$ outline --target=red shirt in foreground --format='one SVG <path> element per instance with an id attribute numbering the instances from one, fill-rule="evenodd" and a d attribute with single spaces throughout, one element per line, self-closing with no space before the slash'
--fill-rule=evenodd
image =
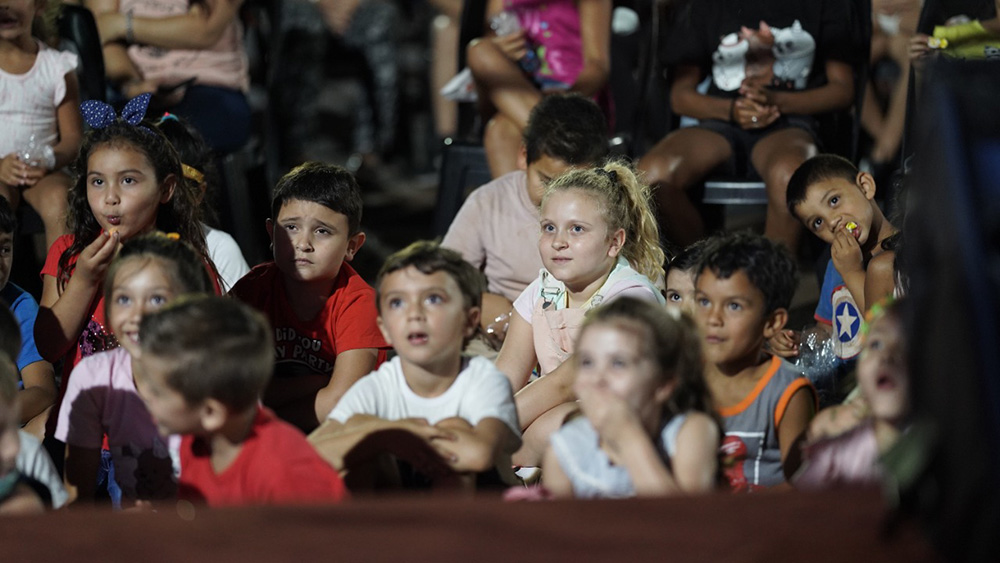
<path id="1" fill-rule="evenodd" d="M 339 502 L 347 497 L 347 492 L 338 473 L 321 458 L 298 429 L 279 419 L 269 410 L 260 407 L 251 429 L 235 461 L 220 474 L 216 474 L 211 464 L 211 451 L 201 438 L 190 435 L 183 436 L 180 453 L 181 471 L 178 494 L 179 498 L 215 506 L 268 504 L 323 503 Z"/>

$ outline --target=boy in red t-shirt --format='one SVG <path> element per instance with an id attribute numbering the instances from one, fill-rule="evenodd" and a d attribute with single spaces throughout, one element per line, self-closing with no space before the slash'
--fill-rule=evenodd
<path id="1" fill-rule="evenodd" d="M 267 221 L 267 229 L 272 241 L 274 261 L 256 267 L 232 288 L 231 294 L 265 313 L 272 326 L 276 360 L 275 377 L 264 395 L 264 404 L 275 411 L 279 417 L 310 433 L 324 419 L 351 385 L 383 361 L 388 347 L 378 328 L 374 291 L 348 263 L 363 245 L 366 236 L 360 229 L 362 202 L 358 186 L 352 175 L 341 167 L 313 162 L 301 165 L 283 177 L 276 186 L 272 204 L 272 218 Z"/>
<path id="2" fill-rule="evenodd" d="M 184 299 L 152 315 L 144 317 L 140 326 L 140 347 L 136 375 L 139 391 L 162 434 L 183 434 L 180 452 L 181 474 L 177 495 L 182 499 L 206 503 L 212 506 L 336 502 L 347 496 L 340 475 L 317 454 L 301 432 L 259 405 L 260 397 L 272 375 L 274 354 L 266 321 L 247 306 L 233 300 L 213 296 Z"/>

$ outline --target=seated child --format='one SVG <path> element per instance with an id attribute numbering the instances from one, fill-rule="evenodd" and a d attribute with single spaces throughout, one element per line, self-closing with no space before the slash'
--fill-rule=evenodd
<path id="1" fill-rule="evenodd" d="M 34 489 L 47 505 L 58 509 L 67 502 L 68 496 L 59 473 L 37 437 L 21 429 L 17 433 L 19 449 L 16 454 L 16 468 L 23 480 Z M 21 346 L 18 322 L 13 313 L 0 302 L 0 357 L 10 359 L 20 352 Z M 5 416 L 16 416 L 16 409 L 4 412 L 0 405 L 0 426 L 4 426 Z M 16 387 L 16 370 L 12 363 L 9 371 Z M 0 442 L 5 439 L 7 430 L 0 429 Z M 5 377 L 4 367 L 0 366 L 0 378 Z M 13 448 L 15 442 L 12 440 L 4 446 Z M 11 423 L 9 428 L 18 428 Z M 5 384 L 0 381 L 0 388 Z"/>
<path id="2" fill-rule="evenodd" d="M 275 375 L 264 396 L 264 403 L 280 417 L 306 432 L 313 430 L 329 413 L 350 386 L 384 360 L 386 344 L 376 325 L 375 292 L 348 263 L 363 245 L 365 236 L 360 227 L 362 204 L 359 188 L 354 178 L 341 167 L 307 162 L 286 174 L 277 184 L 272 202 L 272 217 L 266 222 L 275 261 L 257 266 L 231 289 L 233 295 L 263 312 L 273 326 L 276 357 Z"/>
<path id="3" fill-rule="evenodd" d="M 177 497 L 214 506 L 264 504 L 337 502 L 347 495 L 340 477 L 309 445 L 299 430 L 275 417 L 273 413 L 260 406 L 260 398 L 273 372 L 274 351 L 266 319 L 249 307 L 234 300 L 213 296 L 184 299 L 142 319 L 139 329 L 140 355 L 137 365 L 142 375 L 139 381 L 140 392 L 162 434 L 183 434 L 180 450 L 181 473 Z"/>
<path id="4" fill-rule="evenodd" d="M 478 473 L 496 468 L 509 483 L 512 477 L 510 456 L 520 444 L 518 421 L 509 382 L 488 359 L 461 355 L 465 344 L 477 330 L 483 284 L 481 275 L 456 252 L 422 240 L 390 256 L 377 276 L 379 327 L 398 355 L 352 386 L 311 439 L 323 456 L 341 471 L 346 471 L 345 456 L 368 436 L 383 429 L 401 429 L 416 435 L 439 453 L 448 467 L 459 474 Z M 400 456 L 420 471 L 420 462 Z"/>
<path id="5" fill-rule="evenodd" d="M 815 317 L 822 326 L 831 326 L 837 339 L 837 355 L 844 359 L 854 358 L 860 349 L 860 329 L 866 305 L 893 294 L 895 281 L 894 268 L 895 253 L 891 248 L 890 238 L 898 231 L 883 214 L 874 199 L 876 187 L 873 177 L 865 172 L 861 172 L 849 161 L 836 155 L 824 154 L 809 159 L 798 168 L 789 181 L 786 197 L 791 214 L 801 221 L 809 231 L 831 246 L 831 258 L 826 270 Z M 796 355 L 798 348 L 798 335 L 791 331 L 782 331 L 770 344 L 775 353 L 786 357 Z"/>
<path id="6" fill-rule="evenodd" d="M 442 246 L 456 250 L 471 264 L 484 272 L 487 282 L 487 291 L 483 296 L 482 326 L 485 330 L 497 317 L 511 312 L 513 301 L 537 275 L 542 266 L 539 254 L 523 250 L 537 246 L 540 207 L 546 184 L 571 168 L 595 166 L 608 152 L 607 132 L 604 115 L 593 101 L 574 94 L 553 94 L 543 98 L 532 110 L 518 158 L 519 170 L 505 174 L 473 191 L 459 210 L 442 242 Z M 502 343 L 503 335 L 501 330 L 496 343 Z"/>
<path id="7" fill-rule="evenodd" d="M 820 412 L 810 429 L 812 443 L 804 447 L 802 468 L 793 479 L 795 486 L 802 488 L 821 488 L 844 484 L 879 484 L 883 477 L 880 458 L 896 441 L 909 425 L 909 377 L 906 358 L 906 345 L 903 324 L 905 301 L 894 301 L 884 306 L 877 304 L 870 309 L 871 317 L 864 330 L 866 334 L 857 367 L 857 378 L 867 416 L 853 428 L 839 435 L 815 436 L 826 432 L 818 428 L 831 408 Z"/>
<path id="8" fill-rule="evenodd" d="M 17 467 L 17 460 L 20 449 L 20 445 L 18 433 L 19 419 L 17 396 L 16 373 L 13 363 L 5 351 L 0 351 L 0 515 L 42 513 L 45 508 L 43 500 L 20 473 Z"/>
<path id="9" fill-rule="evenodd" d="M 649 188 L 622 162 L 611 162 L 600 168 L 570 171 L 548 185 L 541 209 L 541 233 L 537 247 L 545 267 L 515 302 L 508 335 L 497 359 L 497 367 L 508 376 L 516 393 L 517 408 L 524 433 L 524 447 L 515 455 L 514 463 L 526 467 L 538 466 L 552 432 L 561 426 L 566 416 L 575 409 L 572 387 L 572 363 L 567 364 L 586 311 L 626 295 L 662 305 L 664 299 L 657 284 L 662 284 L 664 255 L 659 243 L 658 226 L 651 208 Z M 528 384 L 536 365 L 541 376 Z"/>
<path id="10" fill-rule="evenodd" d="M 20 407 L 20 423 L 26 431 L 39 439 L 43 438 L 45 422 L 49 411 L 56 399 L 57 392 L 53 365 L 42 358 L 34 343 L 34 325 L 38 310 L 38 304 L 30 294 L 15 284 L 8 282 L 13 260 L 14 235 L 17 230 L 16 215 L 6 199 L 0 197 L 0 304 L 6 305 L 17 319 L 14 332 L 0 336 L 4 340 L 18 336 L 19 348 L 10 355 L 15 359 L 20 381 L 18 396 Z"/>
<path id="11" fill-rule="evenodd" d="M 666 284 L 665 296 L 668 309 L 673 307 L 690 315 L 694 314 L 695 279 L 698 273 L 698 267 L 702 254 L 710 239 L 701 239 L 687 247 L 669 261 L 666 270 Z"/>
<path id="12" fill-rule="evenodd" d="M 212 292 L 212 285 L 200 256 L 190 245 L 159 232 L 127 240 L 108 269 L 104 286 L 105 318 L 120 347 L 86 357 L 74 368 L 58 413 L 55 438 L 66 444 L 65 471 L 66 483 L 75 490 L 76 500 L 82 503 L 98 500 L 98 485 L 105 482 L 114 507 L 122 507 L 122 496 L 129 501 L 126 506 L 136 502 L 173 498 L 176 494 L 176 479 L 171 450 L 176 450 L 176 441 L 160 435 L 139 394 L 137 383 L 142 378 L 133 367 L 139 353 L 138 332 L 142 318 L 183 295 Z"/>
<path id="13" fill-rule="evenodd" d="M 764 352 L 764 343 L 783 327 L 788 318 L 787 310 L 796 287 L 796 266 L 788 251 L 777 243 L 751 233 L 733 233 L 716 236 L 705 250 L 696 282 L 695 315 L 701 333 L 705 365 L 705 378 L 725 431 L 722 447 L 724 473 L 734 491 L 752 491 L 785 483 L 785 478 L 797 469 L 798 462 L 792 446 L 803 434 L 816 408 L 817 396 L 810 382 L 778 356 L 770 356 Z"/>
<path id="14" fill-rule="evenodd" d="M 553 434 L 543 462 L 543 485 L 556 496 L 605 497 L 653 496 L 713 491 L 718 471 L 719 426 L 712 416 L 711 400 L 703 378 L 700 345 L 693 321 L 676 311 L 668 312 L 631 298 L 623 298 L 593 310 L 583 325 L 577 346 L 575 392 L 584 416 L 571 420 Z"/>

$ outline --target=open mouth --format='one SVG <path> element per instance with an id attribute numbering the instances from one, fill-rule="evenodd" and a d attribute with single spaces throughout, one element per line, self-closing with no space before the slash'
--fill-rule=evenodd
<path id="1" fill-rule="evenodd" d="M 407 341 L 412 345 L 421 345 L 427 343 L 428 339 L 429 339 L 427 333 L 421 332 L 412 332 L 407 335 Z"/>
<path id="2" fill-rule="evenodd" d="M 889 374 L 885 373 L 880 373 L 876 379 L 876 389 L 883 391 L 890 391 L 896 389 L 898 385 L 896 379 Z"/>
<path id="3" fill-rule="evenodd" d="M 11 14 L 3 11 L 0 15 L 0 26 L 7 27 L 14 26 L 18 24 L 18 18 Z"/>

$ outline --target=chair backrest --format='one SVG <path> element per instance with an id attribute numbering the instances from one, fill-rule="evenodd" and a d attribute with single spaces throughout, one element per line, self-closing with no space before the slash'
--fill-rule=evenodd
<path id="1" fill-rule="evenodd" d="M 80 89 L 81 100 L 106 100 L 105 69 L 101 42 L 94 17 L 90 10 L 79 5 L 63 4 L 58 21 L 58 33 L 60 41 L 60 49 L 75 52 L 79 58 L 77 73 Z"/>

